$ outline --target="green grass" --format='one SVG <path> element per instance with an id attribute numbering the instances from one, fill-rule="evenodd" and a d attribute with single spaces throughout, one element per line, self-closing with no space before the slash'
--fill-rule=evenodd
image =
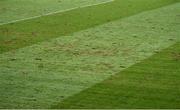
<path id="1" fill-rule="evenodd" d="M 165 7 L 135 15 L 127 18 L 121 19 L 74 33 L 68 36 L 61 36 L 57 38 L 22 48 L 0 54 L 0 88 L 0 108 L 49 108 L 53 105 L 57 104 L 63 100 L 100 82 L 142 60 L 149 57 L 157 52 L 174 44 L 180 40 L 179 35 L 180 32 L 179 19 L 180 2 L 175 4 Z"/>
<path id="2" fill-rule="evenodd" d="M 57 11 L 61 11 L 73 8 L 79 7 L 96 4 L 99 3 L 108 1 L 110 0 L 1 0 L 0 3 L 1 7 L 0 8 L 0 24 L 2 23 L 6 23 L 11 22 L 15 20 L 25 19 L 26 18 L 42 15 L 49 13 L 55 12 Z"/>
<path id="3" fill-rule="evenodd" d="M 160 108 L 172 108 L 170 109 L 176 108 L 180 108 L 180 73 L 180 43 L 177 43 L 169 48 L 141 62 L 136 64 L 129 68 L 119 73 L 96 85 L 77 94 L 66 99 L 57 105 L 53 106 L 53 108 L 91 108 L 128 108 L 151 108 L 155 109 Z"/>
<path id="4" fill-rule="evenodd" d="M 16 49 L 31 45 L 39 42 L 48 40 L 54 38 L 66 35 L 70 35 L 75 32 L 92 27 L 108 22 L 115 20 L 133 15 L 141 12 L 158 8 L 167 5 L 172 4 L 179 1 L 180 0 L 115 0 L 115 1 L 107 4 L 103 4 L 101 5 L 83 8 L 78 9 L 63 13 L 55 14 L 51 16 L 47 16 L 36 19 L 29 20 L 11 24 L 0 26 L 0 53 L 1 53 Z"/>

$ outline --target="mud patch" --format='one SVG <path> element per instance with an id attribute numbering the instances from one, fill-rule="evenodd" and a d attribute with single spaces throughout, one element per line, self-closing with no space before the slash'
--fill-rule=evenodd
<path id="1" fill-rule="evenodd" d="M 177 61 L 180 61 L 180 52 L 173 52 L 172 55 L 173 59 Z"/>

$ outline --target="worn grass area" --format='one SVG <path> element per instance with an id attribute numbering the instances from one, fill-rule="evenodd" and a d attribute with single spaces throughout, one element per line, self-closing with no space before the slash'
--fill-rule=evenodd
<path id="1" fill-rule="evenodd" d="M 34 44 L 38 42 L 45 41 L 53 38 L 58 37 L 65 35 L 70 35 L 74 32 L 75 32 L 95 26 L 115 20 L 126 17 L 145 11 L 161 7 L 170 4 L 180 1 L 178 0 L 116 0 L 113 2 L 96 6 L 89 7 L 83 8 L 78 9 L 63 13 L 55 14 L 51 16 L 41 17 L 41 18 L 24 21 L 17 23 L 0 26 L 0 53 L 15 49 L 20 48 Z"/>
<path id="2" fill-rule="evenodd" d="M 136 64 L 129 68 L 94 86 L 75 95 L 65 100 L 59 104 L 52 108 L 102 108 L 134 108 L 151 108 L 155 109 L 160 108 L 180 108 L 180 70 L 180 43 L 177 43 L 169 48 L 147 59 L 140 63 Z"/>
<path id="3" fill-rule="evenodd" d="M 179 33 L 180 29 L 179 22 L 179 17 L 180 3 L 175 3 L 177 4 L 155 10 L 142 13 L 128 18 L 115 21 L 99 26 L 72 34 L 71 36 L 63 36 L 46 42 L 40 43 L 27 47 L 7 52 L 0 54 L 0 88 L 0 108 L 49 108 L 66 98 L 83 90 L 105 79 L 142 60 L 179 41 Z"/>
<path id="4" fill-rule="evenodd" d="M 108 1 L 110 0 L 1 0 L 0 3 L 0 26 L 2 22 L 3 23 L 6 23 L 11 22 L 16 20 L 25 19 L 27 18 L 41 15 L 58 11 L 61 11 L 73 8 L 80 7 L 84 6 L 91 5 Z"/>

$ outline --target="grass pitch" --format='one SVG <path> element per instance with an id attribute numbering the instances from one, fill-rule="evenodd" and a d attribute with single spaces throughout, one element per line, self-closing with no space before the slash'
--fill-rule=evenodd
<path id="1" fill-rule="evenodd" d="M 39 0 L 41 1 L 37 0 L 10 0 L 12 1 L 7 0 L 3 0 L 1 1 L 0 2 L 1 5 L 0 10 L 0 25 L 23 20 L 28 19 L 30 19 L 34 17 L 38 17 L 43 16 L 49 14 L 59 13 L 62 12 L 69 10 L 75 9 L 77 8 L 89 6 L 97 4 L 105 3 L 106 2 L 110 2 L 110 0 Z"/>
<path id="2" fill-rule="evenodd" d="M 80 8 L 66 12 L 45 16 L 38 18 L 0 26 L 0 90 L 0 108 L 179 108 L 179 72 L 179 44 L 175 44 L 180 41 L 180 18 L 179 20 L 180 4 L 177 0 L 114 0 L 116 1 L 94 6 Z M 171 46 L 171 48 L 161 52 L 160 51 Z M 45 9 L 47 5 L 43 5 Z M 98 2 L 94 0 L 93 3 Z M 170 55 L 169 50 L 172 51 Z M 157 55 L 150 57 L 155 54 Z"/>
<path id="3" fill-rule="evenodd" d="M 145 11 L 161 7 L 170 4 L 177 2 L 177 0 L 150 0 L 152 1 L 146 0 L 114 0 L 116 1 L 106 4 L 99 5 L 97 6 L 87 7 L 81 8 L 63 13 L 58 13 L 51 16 L 47 16 L 36 19 L 29 20 L 18 23 L 14 23 L 6 25 L 0 26 L 0 53 L 1 53 L 19 48 L 21 48 L 25 46 L 27 46 L 40 42 L 66 35 L 70 35 L 75 32 L 79 31 L 92 27 L 105 23 L 115 20 L 116 20 L 136 14 Z"/>
<path id="4" fill-rule="evenodd" d="M 180 90 L 179 86 L 180 82 L 179 77 L 180 79 L 180 43 L 178 43 L 145 60 L 140 63 L 138 63 L 127 69 L 90 88 L 79 93 L 71 97 L 52 107 L 53 108 L 105 108 L 107 109 L 112 108 L 116 109 L 119 108 L 145 108 L 152 109 L 157 108 L 161 109 L 176 108 L 180 108 Z"/>

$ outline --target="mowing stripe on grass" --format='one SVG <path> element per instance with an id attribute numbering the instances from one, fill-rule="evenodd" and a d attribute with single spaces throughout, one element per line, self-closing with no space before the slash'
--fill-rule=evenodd
<path id="1" fill-rule="evenodd" d="M 53 15 L 54 14 L 61 13 L 73 10 L 77 9 L 81 9 L 82 8 L 94 6 L 102 4 L 106 4 L 107 3 L 115 1 L 113 0 L 106 0 L 108 1 L 104 1 L 99 3 L 94 4 L 90 4 L 82 6 L 75 7 L 63 10 L 56 11 L 48 13 L 35 16 L 29 17 L 22 19 L 14 20 L 9 22 L 1 23 L 0 24 L 0 25 L 11 24 L 9 23 L 14 23 L 27 20 L 33 19 L 45 16 Z"/>
<path id="2" fill-rule="evenodd" d="M 179 35 L 180 29 L 178 16 L 180 8 L 178 3 L 173 5 L 159 9 L 143 13 L 124 19 L 122 19 L 89 29 L 78 32 L 70 36 L 64 36 L 45 42 L 0 54 L 0 85 L 1 87 L 0 92 L 0 108 L 48 108 L 64 99 L 81 91 L 113 75 L 138 62 L 171 45 L 180 40 Z"/>
<path id="3" fill-rule="evenodd" d="M 180 68 L 180 43 L 178 43 L 145 60 L 140 63 L 134 65 L 100 83 L 95 85 L 92 87 L 66 99 L 60 103 L 52 107 L 53 108 L 69 109 L 76 108 L 81 109 L 85 108 L 98 109 L 120 109 L 118 108 L 125 109 L 136 108 L 140 109 L 141 108 L 146 109 L 144 108 L 155 109 L 179 109 L 180 107 Z"/>
<path id="4" fill-rule="evenodd" d="M 0 26 L 0 53 L 1 53 L 20 48 L 34 44 L 38 42 L 44 41 L 61 36 L 68 35 L 70 35 L 75 32 L 92 27 L 108 22 L 129 16 L 145 11 L 157 8 L 177 2 L 177 0 L 115 0 L 114 2 L 110 2 L 110 3 L 93 6 L 69 11 L 64 13 L 60 13 L 54 14 L 50 16 L 46 16 L 35 19 L 33 19 L 16 23 L 12 24 L 9 24 Z"/>

